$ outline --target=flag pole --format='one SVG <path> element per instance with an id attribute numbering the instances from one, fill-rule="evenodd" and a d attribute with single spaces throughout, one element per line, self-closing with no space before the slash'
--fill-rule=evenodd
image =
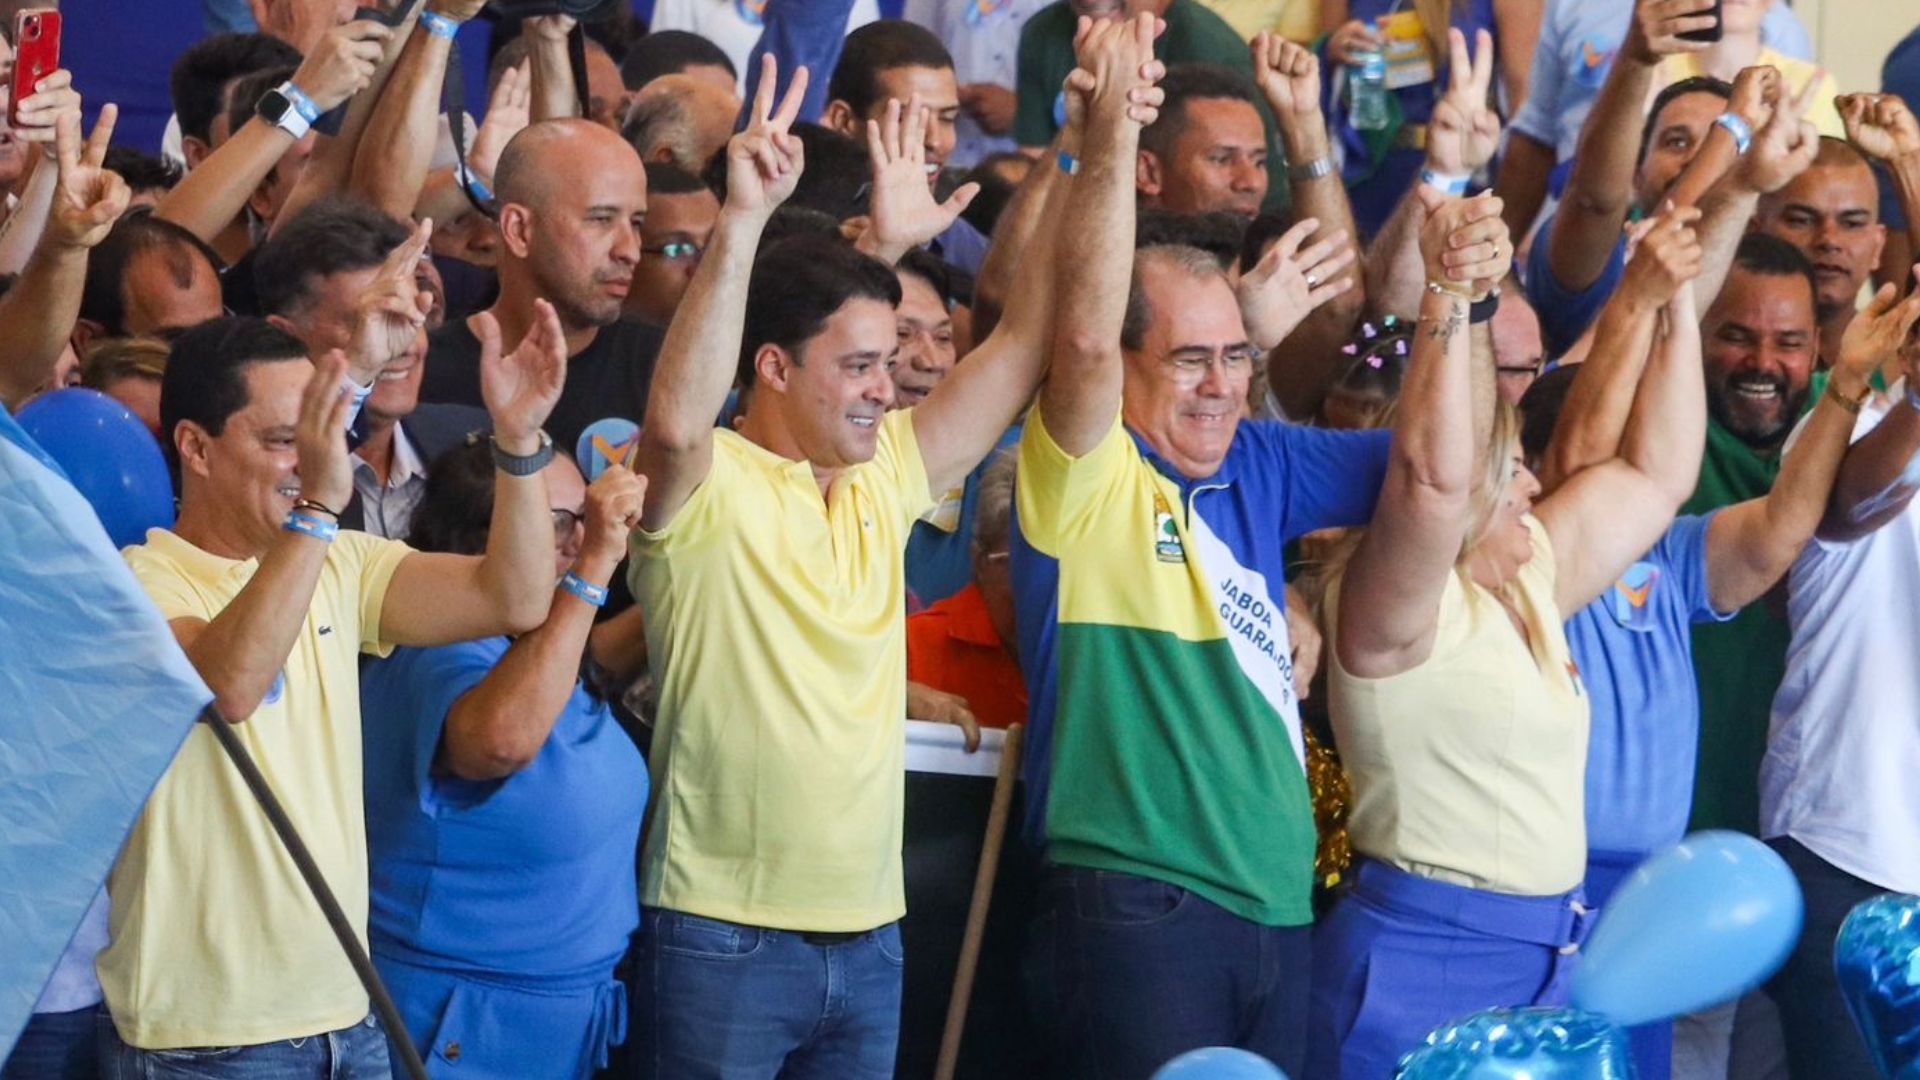
<path id="1" fill-rule="evenodd" d="M 426 1069 L 395 1004 L 314 859 L 247 748 L 231 729 L 231 725 L 209 705 L 199 719 L 206 723 L 258 802 L 320 907 L 337 940 L 366 991 L 392 1045 L 399 1052 L 401 1063 L 411 1080 L 428 1080 Z"/>

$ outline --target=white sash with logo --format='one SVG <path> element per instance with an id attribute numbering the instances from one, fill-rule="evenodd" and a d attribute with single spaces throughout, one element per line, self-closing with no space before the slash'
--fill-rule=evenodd
<path id="1" fill-rule="evenodd" d="M 1298 762 L 1304 772 L 1305 753 L 1302 723 L 1294 688 L 1292 646 L 1283 606 L 1275 600 L 1263 573 L 1242 565 L 1228 546 L 1214 534 L 1200 514 L 1188 514 L 1186 534 L 1190 544 L 1189 558 L 1197 557 L 1199 568 L 1210 588 L 1213 611 L 1221 621 L 1237 665 L 1284 721 Z"/>

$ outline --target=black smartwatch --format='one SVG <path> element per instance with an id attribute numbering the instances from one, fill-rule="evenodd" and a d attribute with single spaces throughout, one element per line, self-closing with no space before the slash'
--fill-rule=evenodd
<path id="1" fill-rule="evenodd" d="M 502 449 L 495 437 L 489 435 L 489 441 L 495 466 L 500 471 L 515 477 L 525 477 L 534 475 L 546 467 L 555 458 L 555 448 L 550 436 L 543 430 L 538 433 L 539 447 L 534 453 L 522 456 L 511 454 Z"/>
<path id="2" fill-rule="evenodd" d="M 285 131 L 296 140 L 304 137 L 311 128 L 311 123 L 302 113 L 291 96 L 281 86 L 266 91 L 256 104 L 256 114 L 268 123 Z"/>

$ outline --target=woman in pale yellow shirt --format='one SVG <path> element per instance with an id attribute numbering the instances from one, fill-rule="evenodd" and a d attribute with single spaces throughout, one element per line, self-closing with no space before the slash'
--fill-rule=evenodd
<path id="1" fill-rule="evenodd" d="M 1446 200 L 1422 186 L 1431 217 L 1420 239 L 1429 279 L 1393 425 L 1394 447 L 1374 518 L 1334 577 L 1328 594 L 1332 723 L 1354 794 L 1349 833 L 1357 861 L 1354 883 L 1316 933 L 1308 1076 L 1333 1080 L 1382 1077 L 1436 1025 L 1483 1008 L 1563 1001 L 1566 963 L 1585 933 L 1580 888 L 1586 857 L 1583 799 L 1588 710 L 1562 626 L 1657 541 L 1694 485 L 1694 470 L 1670 444 L 1705 438 L 1698 319 L 1688 287 L 1667 310 L 1671 333 L 1656 349 L 1645 379 L 1677 403 L 1629 429 L 1617 457 L 1584 470 L 1536 505 L 1540 487 L 1523 464 L 1511 408 L 1498 406 L 1491 442 L 1475 443 L 1474 415 L 1494 403 L 1489 358 L 1469 358 L 1468 298 L 1488 293 L 1511 250 L 1496 200 Z M 1675 380 L 1692 380 L 1694 394 L 1674 392 Z"/>

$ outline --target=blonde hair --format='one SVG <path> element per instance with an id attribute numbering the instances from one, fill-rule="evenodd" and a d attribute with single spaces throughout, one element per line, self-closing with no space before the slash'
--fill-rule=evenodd
<path id="1" fill-rule="evenodd" d="M 1486 534 L 1506 492 L 1512 462 L 1521 451 L 1519 415 L 1513 406 L 1501 400 L 1495 404 L 1491 433 L 1471 492 L 1468 522 L 1455 561 L 1455 572 L 1462 572 L 1474 548 Z M 1328 541 L 1326 555 L 1314 562 L 1299 584 L 1313 604 L 1324 626 L 1331 614 L 1325 602 L 1331 585 L 1343 578 L 1352 557 L 1365 533 L 1365 527 L 1355 527 Z M 1389 428 L 1399 405 L 1397 401 L 1384 408 L 1375 421 L 1375 428 Z"/>
<path id="2" fill-rule="evenodd" d="M 81 364 L 81 386 L 103 391 L 114 382 L 130 377 L 143 377 L 158 380 L 164 376 L 170 349 L 168 343 L 151 337 L 113 337 L 99 340 L 89 347 Z"/>

